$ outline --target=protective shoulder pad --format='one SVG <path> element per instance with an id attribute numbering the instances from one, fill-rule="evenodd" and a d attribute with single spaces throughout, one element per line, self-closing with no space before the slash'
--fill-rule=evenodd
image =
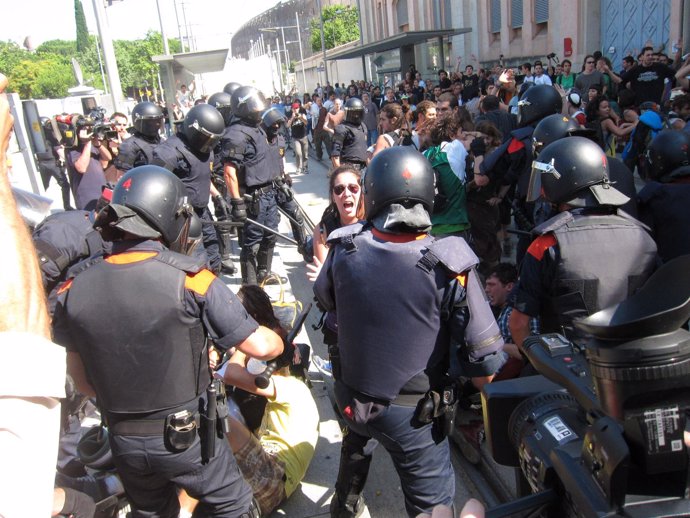
<path id="1" fill-rule="evenodd" d="M 464 239 L 458 236 L 449 236 L 444 238 L 435 240 L 429 245 L 424 253 L 424 257 L 418 262 L 418 266 L 430 272 L 437 264 L 441 264 L 449 271 L 454 274 L 460 274 L 468 270 L 479 263 L 479 259 L 469 246 Z"/>
<path id="2" fill-rule="evenodd" d="M 543 235 L 554 231 L 566 225 L 575 219 L 572 213 L 568 211 L 564 211 L 551 218 L 533 229 L 532 233 L 536 235 Z"/>
<path id="3" fill-rule="evenodd" d="M 526 126 L 512 131 L 511 134 L 515 139 L 522 141 L 526 139 L 531 139 L 534 129 L 532 126 Z"/>
<path id="4" fill-rule="evenodd" d="M 160 252 L 156 257 L 157 260 L 174 267 L 182 271 L 189 273 L 196 273 L 205 268 L 206 266 L 206 261 L 204 257 L 192 257 L 167 250 Z"/>
<path id="5" fill-rule="evenodd" d="M 99 263 L 103 261 L 105 257 L 101 256 L 86 259 L 77 263 L 67 270 L 65 279 L 67 280 L 75 277 L 94 265 Z"/>
<path id="6" fill-rule="evenodd" d="M 615 214 L 629 222 L 633 223 L 638 226 L 642 227 L 646 231 L 651 233 L 651 228 L 642 222 L 626 212 L 622 209 L 618 208 Z"/>
<path id="7" fill-rule="evenodd" d="M 354 224 L 342 227 L 339 228 L 330 233 L 327 239 L 327 243 L 332 244 L 338 243 L 344 240 L 349 237 L 353 237 L 361 233 L 365 225 L 359 222 Z"/>

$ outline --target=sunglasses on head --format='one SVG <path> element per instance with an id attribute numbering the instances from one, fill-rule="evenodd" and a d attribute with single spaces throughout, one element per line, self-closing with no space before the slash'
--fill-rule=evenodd
<path id="1" fill-rule="evenodd" d="M 346 188 L 352 194 L 357 194 L 361 187 L 357 184 L 341 184 L 339 185 L 334 185 L 333 190 L 334 194 L 339 195 L 343 194 Z"/>

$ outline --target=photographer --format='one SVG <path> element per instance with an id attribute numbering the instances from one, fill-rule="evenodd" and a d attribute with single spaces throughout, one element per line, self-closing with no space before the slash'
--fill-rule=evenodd
<path id="1" fill-rule="evenodd" d="M 113 157 L 107 145 L 105 137 L 94 133 L 95 120 L 81 117 L 76 122 L 76 129 L 78 137 L 77 147 L 68 151 L 66 155 L 66 161 L 70 182 L 72 186 L 76 208 L 80 210 L 93 210 L 101 194 L 102 188 L 106 184 L 105 169 Z"/>

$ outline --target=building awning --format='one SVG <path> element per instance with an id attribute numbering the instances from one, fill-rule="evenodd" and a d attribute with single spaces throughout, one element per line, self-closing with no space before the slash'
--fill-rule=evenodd
<path id="1" fill-rule="evenodd" d="M 154 63 L 171 63 L 175 66 L 181 67 L 193 74 L 197 74 L 221 71 L 224 69 L 229 49 L 212 50 L 193 52 L 181 53 L 169 55 L 160 55 L 151 57 Z"/>
<path id="2" fill-rule="evenodd" d="M 338 60 L 355 58 L 370 54 L 379 53 L 393 49 L 416 44 L 432 39 L 446 37 L 450 37 L 471 32 L 472 28 L 460 28 L 456 29 L 433 30 L 421 31 L 410 31 L 395 35 L 386 39 L 366 44 L 361 46 L 359 45 L 336 52 L 328 53 L 326 57 L 327 60 Z"/>

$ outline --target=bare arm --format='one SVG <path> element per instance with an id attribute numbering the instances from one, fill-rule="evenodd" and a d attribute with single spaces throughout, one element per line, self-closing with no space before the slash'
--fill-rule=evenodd
<path id="1" fill-rule="evenodd" d="M 92 143 L 90 139 L 85 145 L 79 158 L 74 162 L 74 166 L 76 171 L 81 174 L 85 174 L 88 168 L 90 161 L 91 157 Z"/>
<path id="2" fill-rule="evenodd" d="M 267 388 L 263 389 L 257 387 L 255 383 L 255 376 L 248 371 L 246 367 L 248 357 L 241 351 L 236 351 L 229 360 L 227 364 L 223 380 L 227 384 L 238 387 L 248 392 L 271 398 L 275 397 L 275 386 L 272 379 L 269 379 L 269 384 Z"/>
<path id="3" fill-rule="evenodd" d="M 604 130 L 618 137 L 622 137 L 631 133 L 635 127 L 635 125 L 630 123 L 625 123 L 620 127 L 615 124 L 612 119 L 604 119 L 601 123 Z"/>
<path id="4" fill-rule="evenodd" d="M 241 343 L 237 345 L 237 349 L 241 351 L 247 355 L 260 360 L 271 360 L 280 354 L 283 350 L 283 341 L 275 332 L 270 329 L 260 325 L 259 328 Z"/>
<path id="5" fill-rule="evenodd" d="M 100 155 L 99 160 L 101 165 L 104 169 L 108 167 L 108 165 L 113 158 L 112 154 L 108 147 L 101 142 L 96 146 L 95 146 L 98 150 Z"/>
<path id="6" fill-rule="evenodd" d="M 390 147 L 387 140 L 384 135 L 380 135 L 377 139 L 374 150 L 373 151 L 372 156 L 374 156 L 381 151 L 389 147 Z"/>
<path id="7" fill-rule="evenodd" d="M 239 182 L 237 176 L 237 170 L 234 165 L 230 163 L 226 163 L 224 166 L 224 178 L 231 198 L 237 199 L 240 198 Z"/>
<path id="8" fill-rule="evenodd" d="M 529 320 L 530 316 L 521 312 L 514 307 L 509 318 L 509 328 L 515 343 L 518 347 L 521 350 L 525 338 L 530 335 Z"/>
<path id="9" fill-rule="evenodd" d="M 88 397 L 96 397 L 96 393 L 93 387 L 88 381 L 82 360 L 79 354 L 75 352 L 67 351 L 67 371 L 73 379 L 79 392 Z"/>

